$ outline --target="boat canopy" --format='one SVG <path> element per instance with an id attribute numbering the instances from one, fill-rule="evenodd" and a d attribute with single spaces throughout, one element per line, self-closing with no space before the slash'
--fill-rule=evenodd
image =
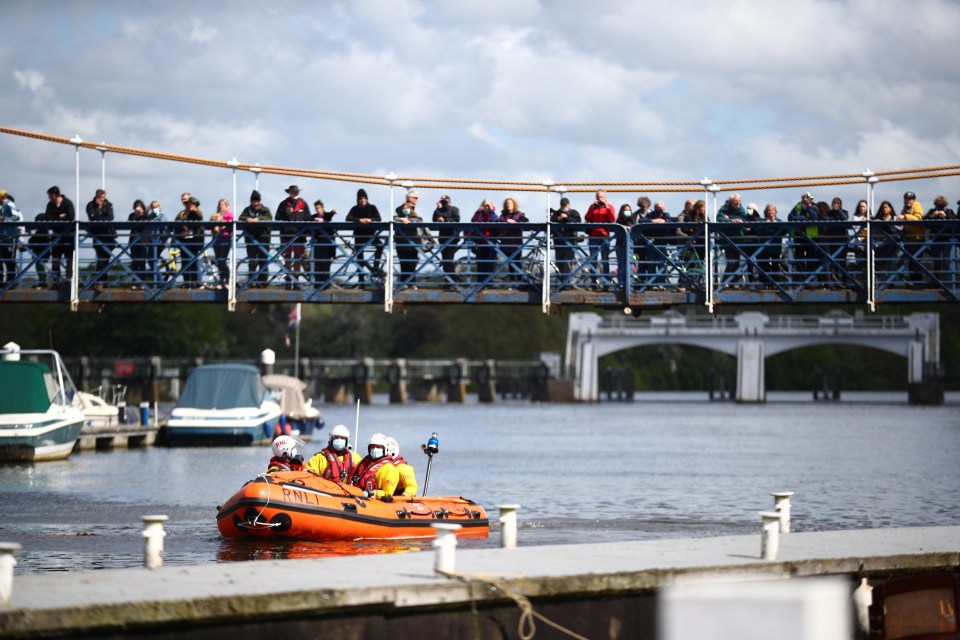
<path id="1" fill-rule="evenodd" d="M 52 384 L 50 367 L 46 363 L 27 361 L 0 361 L 0 388 L 3 392 L 0 396 L 0 413 L 8 414 L 19 413 L 44 413 L 48 411 L 56 394 L 56 388 Z"/>
<path id="2" fill-rule="evenodd" d="M 263 376 L 263 381 L 269 391 L 271 398 L 280 405 L 285 416 L 305 416 L 308 412 L 309 406 L 303 394 L 307 384 L 295 377 L 281 374 L 269 374 Z"/>
<path id="3" fill-rule="evenodd" d="M 214 409 L 224 409 L 260 407 L 265 397 L 265 389 L 257 368 L 251 365 L 239 364 L 212 364 L 199 366 L 190 374 L 182 394 L 177 404 L 177 408 Z"/>

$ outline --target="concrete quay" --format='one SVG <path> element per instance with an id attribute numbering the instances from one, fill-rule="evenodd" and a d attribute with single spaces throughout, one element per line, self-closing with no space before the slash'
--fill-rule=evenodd
<path id="1" fill-rule="evenodd" d="M 518 637 L 519 607 L 500 590 L 482 581 L 459 579 L 435 574 L 433 552 L 163 567 L 157 570 L 134 569 L 15 576 L 10 603 L 0 606 L 0 638 L 80 637 L 226 638 L 271 636 L 289 638 L 339 637 L 350 638 L 489 638 Z M 760 560 L 761 535 L 569 545 L 522 547 L 511 549 L 457 550 L 455 571 L 496 577 L 530 600 L 535 611 L 581 636 L 592 638 L 657 638 L 657 590 L 687 579 L 706 579 L 720 582 L 838 575 L 849 580 L 851 592 L 862 574 L 874 582 L 897 576 L 936 571 L 957 571 L 960 566 L 960 527 L 908 528 L 781 534 L 777 559 Z M 538 621 L 536 638 L 568 637 Z"/>

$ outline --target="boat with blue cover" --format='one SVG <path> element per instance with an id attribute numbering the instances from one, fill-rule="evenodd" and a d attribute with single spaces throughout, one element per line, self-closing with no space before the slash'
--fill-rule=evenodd
<path id="1" fill-rule="evenodd" d="M 199 366 L 190 373 L 181 396 L 166 423 L 159 429 L 158 442 L 167 446 L 226 446 L 267 444 L 274 438 L 282 412 L 280 406 L 270 399 L 257 368 L 251 365 L 224 363 Z"/>
<path id="2" fill-rule="evenodd" d="M 4 349 L 0 362 L 0 462 L 34 462 L 66 459 L 72 453 L 85 419 L 78 393 L 59 354 L 52 350 L 32 350 Z"/>

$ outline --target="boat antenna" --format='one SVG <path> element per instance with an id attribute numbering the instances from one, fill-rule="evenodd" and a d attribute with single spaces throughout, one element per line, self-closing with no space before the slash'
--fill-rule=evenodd
<path id="1" fill-rule="evenodd" d="M 422 444 L 421 448 L 428 457 L 428 461 L 422 496 L 426 496 L 428 487 L 432 462 L 433 455 L 438 453 L 439 449 L 438 433 L 433 431 L 426 444 Z"/>
<path id="2" fill-rule="evenodd" d="M 359 445 L 359 425 L 360 403 L 360 399 L 358 396 L 357 400 L 356 411 L 355 427 L 354 450 L 356 450 Z"/>

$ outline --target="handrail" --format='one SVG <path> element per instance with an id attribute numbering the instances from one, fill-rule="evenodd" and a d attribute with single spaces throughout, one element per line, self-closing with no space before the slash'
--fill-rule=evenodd
<path id="1" fill-rule="evenodd" d="M 97 304 L 122 301 L 197 301 L 248 304 L 294 301 L 374 303 L 400 307 L 413 303 L 495 303 L 540 304 L 546 313 L 556 304 L 588 304 L 632 310 L 674 304 L 702 304 L 712 311 L 715 305 L 810 302 L 872 305 L 887 302 L 960 302 L 960 220 L 944 221 L 872 221 L 637 224 L 630 228 L 616 225 L 521 223 L 412 223 L 398 226 L 391 223 L 235 222 L 228 238 L 211 233 L 217 222 L 40 222 L 0 223 L 0 238 L 17 239 L 12 280 L 0 283 L 0 300 Z M 265 234 L 262 242 L 252 234 L 258 229 Z"/>

